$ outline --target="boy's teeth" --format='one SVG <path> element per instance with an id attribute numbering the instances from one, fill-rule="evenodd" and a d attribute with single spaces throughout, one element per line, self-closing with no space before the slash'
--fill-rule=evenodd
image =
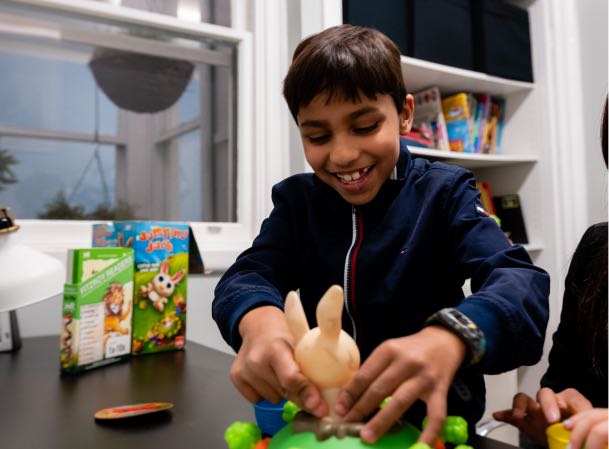
<path id="1" fill-rule="evenodd" d="M 350 173 L 337 174 L 337 177 L 342 181 L 347 183 L 359 180 L 361 176 L 369 171 L 369 167 L 368 167 L 360 171 L 357 171 Z"/>

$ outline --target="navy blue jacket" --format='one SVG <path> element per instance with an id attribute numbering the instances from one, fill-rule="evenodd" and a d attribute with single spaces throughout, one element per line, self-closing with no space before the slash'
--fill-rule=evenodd
<path id="1" fill-rule="evenodd" d="M 444 307 L 455 307 L 477 324 L 486 335 L 487 349 L 482 361 L 475 366 L 461 369 L 449 395 L 449 414 L 460 414 L 474 424 L 483 414 L 485 389 L 482 374 L 501 373 L 523 365 L 533 365 L 540 359 L 548 316 L 549 275 L 533 265 L 524 247 L 510 244 L 494 221 L 484 213 L 472 174 L 463 168 L 412 157 L 402 141 L 397 169 L 371 202 L 362 206 L 351 206 L 339 194 L 312 174 L 295 175 L 277 184 L 272 193 L 274 209 L 265 221 L 251 248 L 242 253 L 218 283 L 213 304 L 213 315 L 225 340 L 238 352 L 241 342 L 238 326 L 241 317 L 256 306 L 273 305 L 282 308 L 287 291 L 298 289 L 310 326 L 315 327 L 315 305 L 329 286 L 338 284 L 344 287 L 347 313 L 343 313 L 343 329 L 355 336 L 363 360 L 384 340 L 409 335 L 421 330 L 427 317 Z M 464 299 L 462 284 L 471 277 L 472 295 Z M 425 412 L 419 409 L 410 419 L 418 420 Z"/>

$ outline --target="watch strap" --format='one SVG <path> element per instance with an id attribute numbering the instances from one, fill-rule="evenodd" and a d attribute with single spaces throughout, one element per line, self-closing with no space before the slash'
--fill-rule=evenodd
<path id="1" fill-rule="evenodd" d="M 440 325 L 453 333 L 461 339 L 466 344 L 469 362 L 469 366 L 478 363 L 484 355 L 486 348 L 486 342 L 484 334 L 480 328 L 464 314 L 458 310 L 453 308 L 444 308 L 431 315 L 426 321 L 425 325 Z"/>

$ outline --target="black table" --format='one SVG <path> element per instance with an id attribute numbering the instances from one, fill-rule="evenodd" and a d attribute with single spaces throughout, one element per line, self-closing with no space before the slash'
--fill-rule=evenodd
<path id="1" fill-rule="evenodd" d="M 222 434 L 233 421 L 254 421 L 252 408 L 238 393 L 229 380 L 229 370 L 233 357 L 188 341 L 185 352 L 170 352 L 133 357 L 129 361 L 103 367 L 75 376 L 59 376 L 59 337 L 24 338 L 22 348 L 14 353 L 0 353 L 0 449 L 141 449 L 227 449 Z M 95 421 L 93 415 L 97 410 L 111 406 L 153 401 L 170 402 L 176 404 L 172 411 L 104 424 Z M 476 449 L 514 449 L 514 447 L 491 439 L 478 437 L 468 442 Z"/>
<path id="2" fill-rule="evenodd" d="M 224 431 L 234 420 L 254 421 L 252 408 L 230 383 L 229 370 L 233 357 L 188 341 L 185 351 L 143 355 L 120 363 L 103 367 L 75 376 L 59 376 L 59 337 L 24 338 L 22 348 L 14 353 L 0 353 L 0 449 L 93 449 L 97 448 L 112 449 L 128 448 L 135 449 L 217 449 L 227 448 L 223 438 Z M 99 425 L 92 416 L 97 410 L 111 406 L 152 401 L 173 402 L 175 406 L 172 411 Z"/>

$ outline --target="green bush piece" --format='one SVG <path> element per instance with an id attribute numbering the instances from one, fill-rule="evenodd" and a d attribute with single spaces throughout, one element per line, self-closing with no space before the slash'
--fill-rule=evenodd
<path id="1" fill-rule="evenodd" d="M 425 443 L 415 442 L 417 443 L 415 443 L 408 448 L 410 449 L 431 449 L 431 447 Z"/>
<path id="2" fill-rule="evenodd" d="M 282 419 L 285 423 L 289 423 L 292 422 L 295 416 L 301 409 L 293 402 L 288 400 L 289 401 L 286 401 L 283 407 Z"/>
<path id="3" fill-rule="evenodd" d="M 262 436 L 260 430 L 256 424 L 248 422 L 240 422 L 238 421 L 231 424 L 225 431 L 224 438 L 228 445 L 229 449 L 252 449 L 257 442 L 261 440 Z"/>
<path id="4" fill-rule="evenodd" d="M 459 416 L 447 416 L 444 421 L 443 428 L 440 437 L 444 442 L 452 443 L 456 445 L 466 443 L 468 438 L 468 425 L 466 420 Z M 425 416 L 422 427 L 425 428 L 429 419 Z"/>
<path id="5" fill-rule="evenodd" d="M 382 409 L 388 404 L 391 399 L 391 396 L 388 396 L 383 400 L 379 406 L 380 409 Z M 419 448 L 422 449 L 424 448 Z"/>
<path id="6" fill-rule="evenodd" d="M 445 442 L 447 442 L 459 445 L 467 442 L 468 438 L 468 426 L 467 421 L 463 418 L 459 416 L 447 416 L 444 422 L 442 437 Z"/>
<path id="7" fill-rule="evenodd" d="M 473 447 L 469 445 L 464 444 L 460 444 L 454 447 L 456 448 L 453 449 L 473 449 Z"/>

